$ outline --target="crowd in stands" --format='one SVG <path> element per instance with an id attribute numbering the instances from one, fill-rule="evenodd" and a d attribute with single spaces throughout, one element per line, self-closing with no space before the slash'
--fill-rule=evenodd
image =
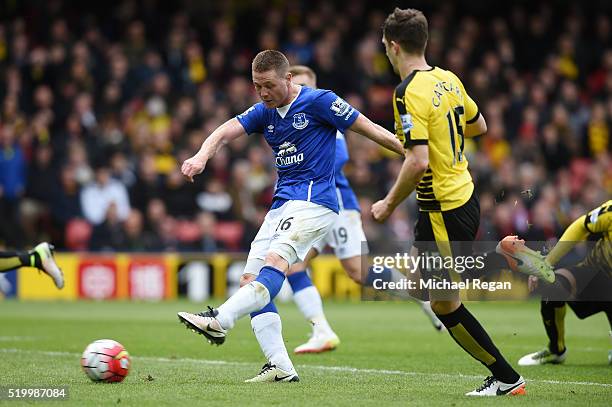
<path id="1" fill-rule="evenodd" d="M 192 185 L 181 176 L 180 163 L 193 154 L 215 127 L 259 101 L 250 80 L 250 61 L 261 49 L 280 49 L 295 63 L 309 65 L 318 74 L 318 87 L 332 89 L 376 122 L 393 131 L 392 90 L 400 82 L 387 61 L 381 41 L 381 23 L 394 6 L 392 2 L 273 1 L 173 2 L 154 0 L 87 3 L 51 0 L 47 1 L 1 1 L 4 11 L 0 17 L 0 246 L 23 247 L 48 238 L 63 250 L 121 251 L 246 251 L 272 201 L 275 174 L 273 155 L 260 134 L 241 138 L 222 148 Z M 427 56 L 429 63 L 456 72 L 488 121 L 488 134 L 466 142 L 465 150 L 481 203 L 481 240 L 497 240 L 510 233 L 532 240 L 555 240 L 570 221 L 612 197 L 612 26 L 610 5 L 603 2 L 507 2 L 487 6 L 487 2 L 414 2 L 428 16 L 430 32 Z M 416 210 L 414 196 L 401 206 L 384 226 L 374 222 L 369 215 L 371 204 L 385 195 L 401 166 L 401 158 L 350 132 L 347 136 L 351 158 L 344 170 L 360 199 L 364 228 L 375 250 L 387 240 L 411 241 Z"/>

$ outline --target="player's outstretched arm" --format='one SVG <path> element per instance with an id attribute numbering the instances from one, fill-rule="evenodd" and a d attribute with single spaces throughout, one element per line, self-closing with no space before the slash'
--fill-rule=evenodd
<path id="1" fill-rule="evenodd" d="M 184 161 L 181 168 L 182 174 L 191 182 L 193 182 L 193 177 L 198 174 L 202 173 L 208 160 L 217 152 L 221 145 L 226 144 L 236 138 L 246 134 L 244 128 L 236 118 L 232 118 L 217 128 L 203 143 L 199 151 L 192 157 Z"/>
<path id="2" fill-rule="evenodd" d="M 406 156 L 399 174 L 393 186 L 385 198 L 373 204 L 371 211 L 374 219 L 379 222 L 383 222 L 390 216 L 394 209 L 412 193 L 420 181 L 429 164 L 429 154 L 428 147 L 426 144 L 413 146 L 411 150 L 406 151 Z"/>
<path id="3" fill-rule="evenodd" d="M 404 150 L 402 145 L 392 133 L 370 120 L 362 114 L 360 114 L 353 124 L 349 128 L 349 129 L 366 137 L 380 145 L 403 156 L 404 154 Z"/>
<path id="4" fill-rule="evenodd" d="M 579 242 L 584 241 L 588 238 L 589 232 L 585 227 L 585 221 L 586 215 L 583 215 L 574 221 L 565 231 L 557 243 L 546 257 L 547 262 L 552 266 L 554 266 Z"/>

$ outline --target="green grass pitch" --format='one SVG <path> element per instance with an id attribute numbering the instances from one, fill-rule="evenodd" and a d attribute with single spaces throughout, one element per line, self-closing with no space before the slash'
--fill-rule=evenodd
<path id="1" fill-rule="evenodd" d="M 200 310 L 204 305 L 185 302 L 143 303 L 113 302 L 30 302 L 4 301 L 0 304 L 0 386 L 69 386 L 68 401 L 29 402 L 36 405 L 77 406 L 102 405 L 144 406 L 175 405 L 295 406 L 432 405 L 491 405 L 493 399 L 467 399 L 463 394 L 479 385 L 488 371 L 457 347 L 448 335 L 435 332 L 418 307 L 411 303 L 325 302 L 326 313 L 342 342 L 336 351 L 318 355 L 293 356 L 301 379 L 300 383 L 244 384 L 243 380 L 252 377 L 265 362 L 251 331 L 248 317 L 240 321 L 223 346 L 213 347 L 178 323 L 175 312 Z M 581 322 L 568 310 L 566 327 L 569 355 L 565 365 L 521 368 L 520 372 L 528 381 L 527 396 L 496 398 L 495 405 L 574 405 L 579 406 L 612 405 L 612 366 L 607 365 L 607 352 L 611 347 L 608 323 L 602 313 Z M 545 343 L 544 331 L 539 321 L 539 303 L 488 302 L 467 304 L 514 366 L 522 354 L 540 349 Z M 105 338 L 116 339 L 132 354 L 132 370 L 124 382 L 119 384 L 94 384 L 86 377 L 79 367 L 80 354 L 89 342 Z M 307 339 L 309 328 L 293 304 L 280 304 L 284 336 L 290 350 Z M 0 400 L 0 405 L 16 406 L 26 402 Z"/>

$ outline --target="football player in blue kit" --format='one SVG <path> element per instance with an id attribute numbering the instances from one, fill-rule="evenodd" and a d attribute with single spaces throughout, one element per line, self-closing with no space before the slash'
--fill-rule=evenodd
<path id="1" fill-rule="evenodd" d="M 198 152 L 182 164 L 181 172 L 191 180 L 203 171 L 207 162 L 223 144 L 246 134 L 262 133 L 275 154 L 275 165 L 279 176 L 271 208 L 252 243 L 239 290 L 218 308 L 198 313 L 178 312 L 179 320 L 196 333 L 204 335 L 211 343 L 222 345 L 228 332 L 239 318 L 250 313 L 254 332 L 264 326 L 275 325 L 275 331 L 281 332 L 281 320 L 272 301 L 278 293 L 291 266 L 305 258 L 309 250 L 324 238 L 337 218 L 339 209 L 334 173 L 336 132 L 350 129 L 401 155 L 405 153 L 400 142 L 387 130 L 369 120 L 332 91 L 307 88 L 293 83 L 287 58 L 280 51 L 266 50 L 256 55 L 252 64 L 252 80 L 261 101 L 240 115 L 224 123 L 207 138 Z M 300 380 L 288 355 L 282 337 L 263 338 L 263 351 L 268 361 L 254 381 L 288 382 Z"/>

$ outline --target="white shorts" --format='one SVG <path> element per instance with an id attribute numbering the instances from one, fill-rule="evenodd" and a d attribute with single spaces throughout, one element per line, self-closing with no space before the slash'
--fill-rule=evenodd
<path id="1" fill-rule="evenodd" d="M 366 237 L 363 229 L 360 212 L 356 210 L 340 210 L 339 215 L 326 236 L 312 247 L 320 254 L 328 244 L 333 250 L 336 257 L 341 260 L 369 253 Z"/>
<path id="2" fill-rule="evenodd" d="M 310 202 L 291 199 L 278 208 L 270 210 L 265 217 L 264 221 L 252 243 L 247 259 L 247 264 L 243 273 L 257 275 L 263 266 L 266 255 L 270 252 L 277 254 L 286 260 L 290 266 L 298 261 L 302 261 L 313 246 L 319 243 L 328 233 L 338 216 L 334 211 L 321 205 Z"/>

